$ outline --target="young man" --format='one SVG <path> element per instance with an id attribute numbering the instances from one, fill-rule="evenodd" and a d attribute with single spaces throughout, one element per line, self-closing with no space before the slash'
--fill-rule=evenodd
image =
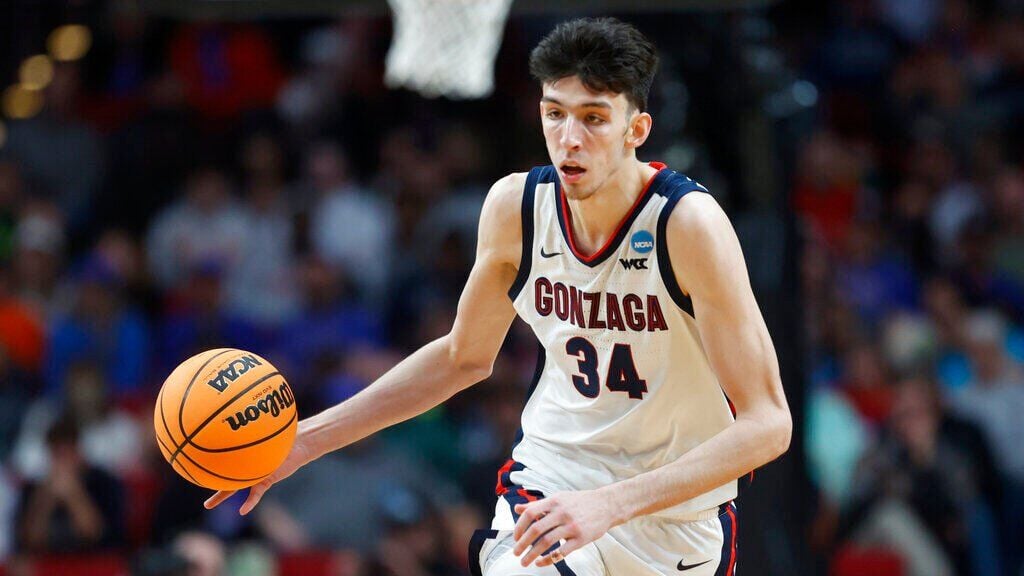
<path id="1" fill-rule="evenodd" d="M 498 501 L 491 529 L 474 536 L 472 569 L 489 576 L 544 575 L 733 574 L 735 566 L 737 480 L 785 452 L 792 429 L 772 344 L 751 290 L 738 241 L 725 214 L 700 184 L 657 163 L 638 162 L 636 154 L 653 127 L 645 104 L 657 63 L 654 47 L 633 27 L 612 19 L 581 19 L 560 25 L 531 53 L 531 71 L 543 86 L 539 112 L 552 165 L 505 177 L 492 187 L 482 211 L 477 259 L 460 301 L 452 332 L 420 349 L 352 399 L 301 422 L 293 451 L 279 470 L 252 489 L 240 512 L 249 512 L 269 487 L 309 461 L 425 411 L 487 376 L 516 312 L 531 326 L 543 347 L 512 459 L 499 471 Z M 217 493 L 206 504 L 215 507 L 231 493 Z"/>

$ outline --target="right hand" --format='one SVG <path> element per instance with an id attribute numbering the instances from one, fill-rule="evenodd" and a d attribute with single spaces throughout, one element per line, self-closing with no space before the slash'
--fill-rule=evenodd
<path id="1" fill-rule="evenodd" d="M 238 511 L 242 515 L 246 515 L 257 505 L 265 492 L 274 484 L 288 477 L 304 465 L 314 460 L 316 456 L 302 432 L 302 425 L 300 421 L 297 435 L 290 452 L 280 466 L 273 472 L 258 483 L 250 487 L 248 496 Z M 217 506 L 237 492 L 236 490 L 223 490 L 217 492 L 204 502 L 205 509 L 211 509 Z"/>

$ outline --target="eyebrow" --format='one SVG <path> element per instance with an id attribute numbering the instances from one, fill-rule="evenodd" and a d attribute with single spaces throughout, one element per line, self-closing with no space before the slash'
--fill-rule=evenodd
<path id="1" fill-rule="evenodd" d="M 603 108 L 611 110 L 612 106 L 606 102 L 596 101 L 582 102 L 579 106 L 583 108 L 594 107 Z M 547 96 L 542 96 L 541 101 L 548 102 L 561 106 L 567 106 L 555 98 Z"/>

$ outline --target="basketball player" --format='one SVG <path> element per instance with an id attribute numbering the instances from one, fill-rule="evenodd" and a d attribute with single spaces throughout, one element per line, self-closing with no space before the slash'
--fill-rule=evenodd
<path id="1" fill-rule="evenodd" d="M 542 346 L 531 392 L 523 412 L 521 433 L 507 464 L 499 471 L 497 504 L 491 530 L 478 532 L 471 544 L 472 573 L 499 576 L 562 574 L 632 576 L 687 573 L 691 576 L 732 575 L 736 569 L 737 481 L 784 452 L 790 442 L 791 420 L 781 385 L 774 349 L 751 290 L 738 240 L 724 212 L 700 184 L 658 163 L 638 161 L 635 153 L 653 129 L 646 99 L 658 61 L 654 48 L 635 28 L 613 19 L 580 19 L 559 25 L 531 54 L 530 68 L 543 87 L 539 107 L 551 165 L 504 177 L 491 188 L 482 210 L 477 258 L 460 301 L 452 332 L 418 350 L 358 395 L 301 423 L 292 453 L 278 471 L 252 488 L 240 511 L 248 514 L 269 487 L 311 460 L 434 407 L 465 388 L 486 378 L 516 313 L 531 326 Z M 220 491 L 206 502 L 212 508 L 231 494 Z"/>

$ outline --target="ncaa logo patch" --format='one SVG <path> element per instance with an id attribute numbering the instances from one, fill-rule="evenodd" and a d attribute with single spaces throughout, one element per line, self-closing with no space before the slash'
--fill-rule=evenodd
<path id="1" fill-rule="evenodd" d="M 654 248 L 654 239 L 652 234 L 645 230 L 641 230 L 634 233 L 631 238 L 630 243 L 632 248 L 636 251 L 643 254 L 651 252 Z"/>

